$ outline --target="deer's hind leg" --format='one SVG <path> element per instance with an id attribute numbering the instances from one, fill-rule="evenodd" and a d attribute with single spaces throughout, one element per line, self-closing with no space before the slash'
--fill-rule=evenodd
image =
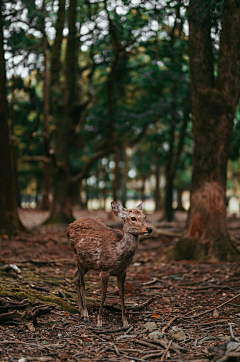
<path id="1" fill-rule="evenodd" d="M 81 293 L 80 288 L 80 275 L 79 270 L 77 270 L 74 275 L 74 282 L 77 293 L 78 299 L 79 311 L 82 318 L 83 316 L 83 306 Z"/>
<path id="2" fill-rule="evenodd" d="M 77 265 L 79 274 L 80 284 L 79 282 L 80 290 L 80 296 L 81 296 L 79 304 L 80 311 L 81 315 L 84 319 L 85 322 L 89 322 L 89 318 L 87 309 L 86 305 L 85 292 L 85 284 L 84 275 L 87 273 L 88 269 L 84 267 L 85 266 L 78 261 L 77 260 Z M 82 311 L 81 313 L 81 309 L 82 307 Z"/>
<path id="3" fill-rule="evenodd" d="M 78 262 L 77 264 L 78 270 L 75 272 L 74 279 L 76 289 L 78 298 L 79 309 L 81 317 L 83 317 L 86 322 L 89 320 L 86 306 L 85 295 L 85 287 L 84 274 L 86 274 L 88 270 L 88 269 Z"/>
<path id="4" fill-rule="evenodd" d="M 122 316 L 123 327 L 129 326 L 128 325 L 128 323 L 127 318 L 125 313 L 124 298 L 124 284 L 126 276 L 126 273 L 124 273 L 117 276 L 119 289 L 119 294 L 121 302 Z"/>

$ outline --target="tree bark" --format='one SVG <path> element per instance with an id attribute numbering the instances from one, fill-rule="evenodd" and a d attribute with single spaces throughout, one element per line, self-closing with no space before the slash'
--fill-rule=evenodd
<path id="1" fill-rule="evenodd" d="M 23 227 L 18 217 L 17 206 L 17 195 L 15 185 L 15 177 L 13 167 L 13 161 L 11 156 L 11 152 L 9 140 L 8 118 L 7 109 L 6 78 L 6 74 L 4 54 L 3 23 L 2 10 L 3 12 L 3 1 L 0 0 L 0 122 L 1 126 L 0 139 L 0 161 L 1 159 L 0 171 L 0 233 L 13 234 L 24 228 Z"/>
<path id="2" fill-rule="evenodd" d="M 59 80 L 61 68 L 62 65 L 60 59 L 62 42 L 63 38 L 63 31 L 65 19 L 65 0 L 59 0 L 58 3 L 58 10 L 57 19 L 55 27 L 56 31 L 56 35 L 53 46 L 52 45 L 51 58 L 51 88 L 54 87 L 54 91 L 60 92 L 59 91 Z"/>
<path id="3" fill-rule="evenodd" d="M 70 191 L 71 183 L 71 176 L 68 157 L 69 157 L 69 142 L 72 119 L 72 111 L 75 98 L 76 66 L 77 59 L 76 32 L 76 0 L 71 0 L 69 4 L 69 20 L 68 18 L 69 30 L 65 63 L 65 76 L 64 97 L 63 104 L 59 103 L 59 99 L 55 109 L 56 121 L 57 125 L 55 133 L 55 166 L 53 172 L 53 200 L 50 217 L 47 221 L 48 224 L 53 223 L 68 223 L 73 221 L 71 206 L 71 195 Z M 56 26 L 58 26 L 55 42 L 56 43 L 53 47 L 52 62 L 51 66 L 52 72 L 52 86 L 54 86 L 56 93 L 60 91 L 59 79 L 60 67 L 60 61 L 56 59 L 56 55 L 60 56 L 61 43 L 62 35 L 60 32 L 64 24 L 64 16 L 65 10 L 61 1 L 59 1 L 59 7 L 58 20 Z M 54 59 L 57 63 L 58 73 L 55 69 Z"/>
<path id="4" fill-rule="evenodd" d="M 160 167 L 158 166 L 156 166 L 155 173 L 155 184 L 156 182 L 154 193 L 155 206 L 155 210 L 158 211 L 161 209 L 161 203 L 160 186 Z"/>
<path id="5" fill-rule="evenodd" d="M 193 172 L 191 188 L 190 210 L 184 236 L 175 247 L 174 254 L 174 259 L 196 259 L 207 258 L 215 260 L 229 260 L 239 258 L 239 254 L 229 237 L 226 222 L 226 180 L 228 155 L 237 103 L 239 99 L 240 63 L 240 2 L 233 0 L 225 0 L 222 22 L 222 26 L 218 64 L 218 73 L 216 81 L 214 81 L 212 49 L 210 34 L 210 15 L 200 22 L 203 11 L 204 16 L 207 10 L 202 8 L 208 6 L 205 2 L 198 8 L 198 2 L 191 1 L 189 11 L 190 16 L 189 23 L 190 30 L 189 43 L 191 86 L 192 120 L 195 145 L 193 159 Z"/>
<path id="6" fill-rule="evenodd" d="M 179 186 L 177 189 L 177 204 L 178 202 L 177 210 L 180 211 L 186 211 L 183 206 L 182 201 L 183 188 L 182 190 Z"/>
<path id="7" fill-rule="evenodd" d="M 142 185 L 140 191 L 140 195 L 141 201 L 145 201 L 145 187 L 146 179 L 143 175 L 142 180 Z"/>
<path id="8" fill-rule="evenodd" d="M 165 217 L 168 222 L 170 222 L 172 221 L 174 217 L 174 213 L 172 205 L 173 199 L 173 187 L 174 175 L 170 172 L 168 172 L 166 176 L 165 196 Z"/>
<path id="9" fill-rule="evenodd" d="M 42 42 L 43 48 L 44 61 L 43 84 L 43 104 L 44 108 L 43 123 L 43 137 L 44 153 L 43 151 L 45 157 L 49 157 L 49 91 L 48 69 L 48 64 L 47 41 L 47 37 L 45 27 L 46 10 L 45 7 L 45 0 L 43 0 L 42 8 L 43 20 L 43 44 Z M 43 180 L 42 199 L 39 206 L 39 209 L 44 210 L 49 210 L 50 206 L 49 193 L 50 195 L 50 164 L 46 163 L 43 166 Z"/>
<path id="10" fill-rule="evenodd" d="M 124 164 L 123 168 L 122 181 L 122 206 L 125 207 L 126 207 L 127 195 L 127 190 L 128 172 L 129 167 L 128 162 L 128 157 L 126 149 L 127 149 L 127 146 L 124 142 L 123 146 L 122 151 L 123 149 L 123 158 Z"/>
<path id="11" fill-rule="evenodd" d="M 114 177 L 112 186 L 113 192 L 113 199 L 116 203 L 118 197 L 119 183 L 120 174 L 119 169 L 119 150 L 120 149 L 116 148 L 114 154 L 114 160 L 115 164 L 114 171 Z"/>

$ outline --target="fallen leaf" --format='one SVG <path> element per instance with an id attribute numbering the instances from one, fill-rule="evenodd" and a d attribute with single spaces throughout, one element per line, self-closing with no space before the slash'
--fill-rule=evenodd
<path id="1" fill-rule="evenodd" d="M 158 318 L 161 317 L 157 314 L 154 314 L 150 317 L 154 318 Z"/>

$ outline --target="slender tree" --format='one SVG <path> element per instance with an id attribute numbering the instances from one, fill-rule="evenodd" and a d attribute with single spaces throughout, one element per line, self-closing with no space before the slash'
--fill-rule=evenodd
<path id="1" fill-rule="evenodd" d="M 0 171 L 0 233 L 6 233 L 11 234 L 19 231 L 22 227 L 21 223 L 18 217 L 17 206 L 17 197 L 15 183 L 15 178 L 12 155 L 10 148 L 9 140 L 8 117 L 7 104 L 6 81 L 6 74 L 4 52 L 3 25 L 3 1 L 0 0 L 0 122 L 1 126 L 0 139 L 0 161 L 1 159 Z"/>
<path id="2" fill-rule="evenodd" d="M 189 48 L 191 83 L 191 96 L 193 131 L 195 143 L 193 161 L 193 171 L 191 189 L 191 205 L 185 232 L 183 238 L 176 246 L 174 252 L 175 259 L 199 259 L 205 257 L 210 257 L 215 260 L 225 260 L 238 257 L 238 254 L 229 236 L 226 223 L 226 179 L 227 163 L 236 107 L 239 99 L 240 63 L 240 0 L 224 0 L 221 29 L 220 47 L 218 57 L 216 78 L 214 77 L 213 46 L 210 34 L 212 26 L 211 19 L 212 10 L 207 1 L 197 0 L 191 0 L 189 8 Z"/>
<path id="3" fill-rule="evenodd" d="M 55 139 L 55 165 L 53 180 L 53 204 L 50 218 L 48 221 L 49 223 L 60 222 L 68 222 L 73 220 L 71 208 L 70 195 L 70 173 L 68 156 L 69 158 L 69 143 L 73 105 L 75 99 L 76 89 L 76 64 L 77 48 L 76 44 L 77 40 L 76 35 L 76 17 L 77 11 L 76 6 L 76 0 L 71 0 L 69 3 L 68 18 L 69 31 L 67 43 L 65 66 L 65 75 L 64 94 L 63 105 L 60 99 L 58 99 L 56 124 Z M 59 73 L 56 72 L 54 81 L 56 86 L 59 81 Z M 57 47 L 57 51 L 60 52 L 61 47 Z M 52 63 L 52 70 L 56 66 Z M 59 38 L 63 35 L 59 34 Z"/>
<path id="4" fill-rule="evenodd" d="M 45 157 L 49 157 L 49 87 L 48 64 L 48 52 L 47 50 L 48 44 L 46 32 L 46 7 L 45 0 L 43 0 L 42 7 L 42 35 L 43 33 L 42 41 L 44 61 L 43 83 L 43 143 L 44 148 L 43 151 Z M 50 202 L 49 198 L 50 190 L 50 163 L 44 163 L 43 168 L 43 182 L 42 199 L 39 208 L 43 210 L 48 210 L 50 207 Z"/>

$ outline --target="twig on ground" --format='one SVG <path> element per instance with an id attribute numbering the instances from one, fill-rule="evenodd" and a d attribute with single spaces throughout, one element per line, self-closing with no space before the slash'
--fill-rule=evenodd
<path id="1" fill-rule="evenodd" d="M 238 297 L 240 297 L 240 294 L 238 294 L 227 301 L 221 304 L 220 305 L 213 308 L 207 311 L 201 313 L 197 315 L 189 316 L 183 317 L 185 316 L 181 316 L 181 318 L 185 319 L 196 318 L 203 315 L 211 312 L 214 311 L 214 310 L 219 308 L 222 307 L 222 306 L 227 304 Z"/>
<path id="2" fill-rule="evenodd" d="M 116 333 L 128 330 L 129 328 L 129 326 L 120 328 L 119 329 L 105 330 L 101 330 L 93 328 L 92 328 L 89 326 L 88 328 L 95 332 L 95 333 L 100 334 Z"/>
<path id="3" fill-rule="evenodd" d="M 153 279 L 147 282 L 142 283 L 143 286 L 154 284 L 157 280 L 158 282 L 158 278 L 154 277 Z"/>
<path id="4" fill-rule="evenodd" d="M 173 344 L 170 347 L 170 349 L 174 351 L 178 354 L 180 354 L 180 351 L 178 350 L 186 351 L 186 349 L 175 343 L 171 343 Z M 167 343 L 166 341 L 162 339 L 157 339 L 159 340 L 154 340 L 154 342 L 152 343 L 158 344 L 165 348 L 167 348 Z"/>
<path id="5" fill-rule="evenodd" d="M 134 328 L 134 326 L 131 326 L 125 333 L 125 335 L 129 334 Z"/>
<path id="6" fill-rule="evenodd" d="M 162 352 L 148 354 L 141 358 L 144 360 L 146 360 L 150 358 L 153 358 L 162 356 L 164 353 L 164 351 L 160 351 Z"/>
<path id="7" fill-rule="evenodd" d="M 130 309 L 134 311 L 140 311 L 153 302 L 156 298 L 157 297 L 152 297 L 142 304 L 138 306 L 133 306 L 129 308 L 126 309 Z"/>
<path id="8" fill-rule="evenodd" d="M 161 358 L 161 361 L 163 361 L 168 352 L 173 341 L 171 340 L 168 345 Z"/>
<path id="9" fill-rule="evenodd" d="M 167 330 L 168 326 L 169 328 L 170 326 L 174 321 L 175 320 L 179 317 L 177 316 L 173 317 L 162 329 L 162 333 L 163 333 Z"/>
<path id="10" fill-rule="evenodd" d="M 139 340 L 135 340 L 134 342 L 141 345 L 148 347 L 155 348 L 153 349 L 158 349 L 159 351 L 159 347 L 155 345 L 152 343 L 147 342 L 145 341 Z"/>
<path id="11" fill-rule="evenodd" d="M 232 327 L 233 324 L 231 323 L 229 323 L 230 333 L 232 339 L 236 342 L 240 342 L 240 340 L 236 337 L 234 335 Z"/>
<path id="12" fill-rule="evenodd" d="M 66 278 L 64 278 L 65 282 L 72 287 L 73 287 L 73 284 L 69 282 Z"/>
<path id="13" fill-rule="evenodd" d="M 112 348 L 112 345 L 110 345 L 106 347 L 99 352 L 99 354 L 101 354 L 107 351 Z"/>
<path id="14" fill-rule="evenodd" d="M 112 344 L 117 355 L 120 355 L 120 353 L 117 347 L 113 342 Z"/>
<path id="15" fill-rule="evenodd" d="M 141 358 L 133 357 L 131 356 L 123 355 L 121 355 L 125 358 L 130 359 L 136 361 L 145 362 L 147 361 Z"/>
<path id="16" fill-rule="evenodd" d="M 33 289 L 41 291 L 48 292 L 49 293 L 50 292 L 49 288 L 40 287 L 33 284 L 30 284 L 30 287 Z"/>

